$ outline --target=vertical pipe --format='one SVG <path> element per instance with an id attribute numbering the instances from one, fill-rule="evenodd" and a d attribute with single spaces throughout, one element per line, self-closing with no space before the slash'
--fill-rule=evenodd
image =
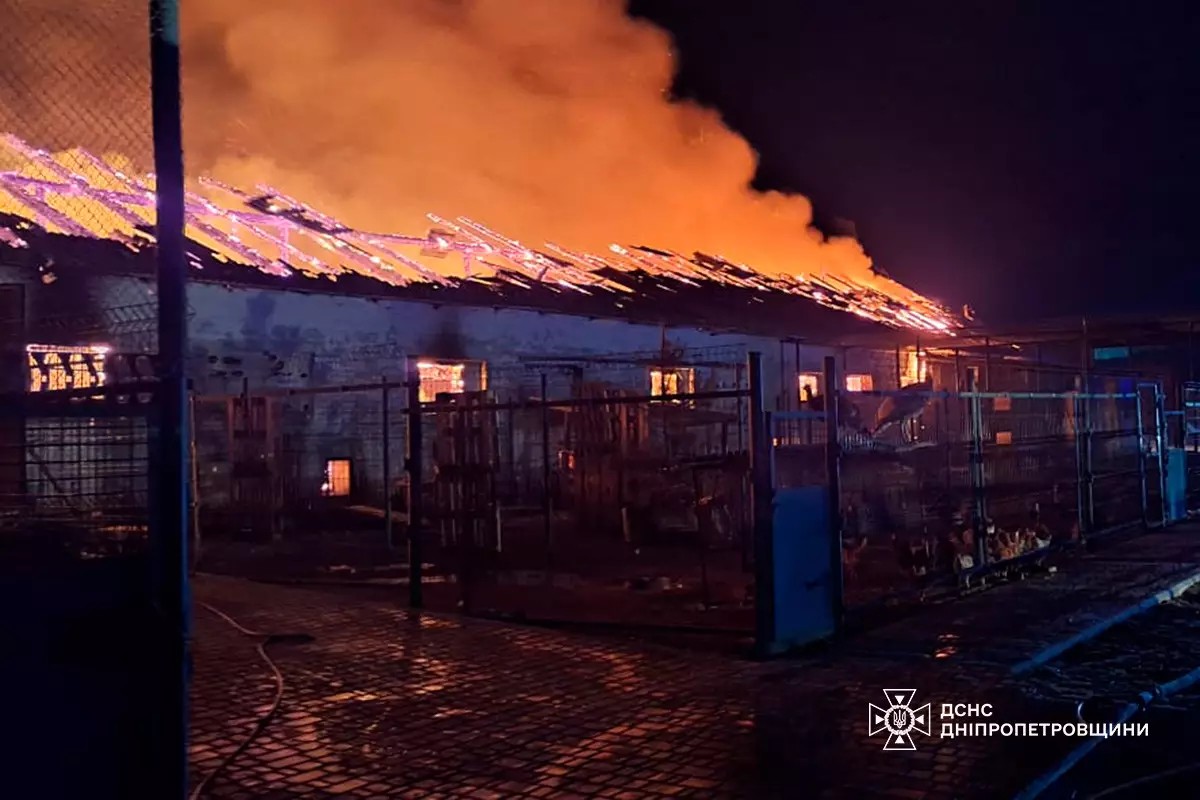
<path id="1" fill-rule="evenodd" d="M 971 445 L 970 456 L 973 500 L 972 509 L 972 521 L 975 538 L 975 556 L 976 566 L 983 566 L 986 562 L 986 511 L 985 478 L 983 452 L 982 404 L 975 385 L 976 378 L 974 372 L 967 372 L 967 385 L 971 430 Z"/>
<path id="2" fill-rule="evenodd" d="M 1156 447 L 1158 459 L 1159 483 L 1161 504 L 1162 524 L 1167 525 L 1170 519 L 1168 494 L 1167 493 L 1169 460 L 1167 460 L 1166 447 L 1164 404 L 1164 397 L 1157 383 L 1155 383 L 1155 417 Z"/>
<path id="3" fill-rule="evenodd" d="M 800 367 L 801 359 L 801 347 L 800 342 L 797 338 L 794 342 L 794 367 L 792 381 L 789 391 L 792 396 L 796 399 L 796 406 L 797 410 L 801 409 L 800 403 L 801 399 L 799 377 L 801 373 Z"/>
<path id="4" fill-rule="evenodd" d="M 1149 525 L 1148 490 L 1145 451 L 1145 441 L 1142 397 L 1143 391 L 1140 385 L 1136 388 L 1135 395 L 1137 421 L 1138 467 L 1140 490 L 1140 496 L 1143 524 Z"/>
<path id="5" fill-rule="evenodd" d="M 423 419 L 421 411 L 420 374 L 416 361 L 410 360 L 407 365 L 405 385 L 407 390 L 406 414 L 408 418 L 406 467 L 409 491 L 408 508 L 408 556 L 410 576 L 409 585 L 409 606 L 420 609 L 423 605 L 424 514 L 423 509 L 424 492 L 423 465 Z"/>
<path id="6" fill-rule="evenodd" d="M 990 392 L 992 389 L 991 374 L 991 345 L 989 337 L 985 337 L 985 342 L 984 382 L 983 390 Z"/>
<path id="7" fill-rule="evenodd" d="M 1194 322 L 1189 322 L 1188 331 L 1188 381 L 1196 381 L 1195 371 L 1194 350 Z"/>
<path id="8" fill-rule="evenodd" d="M 844 527 L 840 489 L 840 443 L 839 402 L 841 393 L 838 382 L 836 360 L 831 356 L 827 356 L 824 361 L 825 421 L 826 447 L 826 476 L 828 491 L 828 505 L 829 523 L 831 607 L 835 633 L 841 631 L 844 615 L 843 531 Z"/>
<path id="9" fill-rule="evenodd" d="M 955 382 L 955 392 L 958 393 L 962 391 L 962 384 L 961 353 L 959 349 L 955 347 L 954 354 Z"/>
<path id="10" fill-rule="evenodd" d="M 739 391 L 736 401 L 737 417 L 738 422 L 737 429 L 737 449 L 739 453 L 746 451 L 746 443 L 744 437 L 745 418 L 743 397 L 741 393 L 742 387 L 742 376 L 745 366 L 739 363 L 735 369 L 735 379 L 736 387 Z"/>
<path id="11" fill-rule="evenodd" d="M 550 434 L 550 416 L 547 375 L 544 371 L 540 376 L 541 405 L 543 488 L 542 506 L 543 516 L 543 532 L 547 558 L 549 559 L 553 550 L 552 527 L 552 501 L 550 489 L 550 479 L 551 475 L 549 438 Z"/>
<path id="12" fill-rule="evenodd" d="M 761 352 L 750 352 L 748 356 L 748 368 L 750 399 L 749 420 L 751 487 L 751 500 L 753 512 L 755 588 L 755 645 L 760 655 L 768 655 L 773 644 L 775 627 L 773 533 L 771 506 L 770 465 L 769 447 L 770 434 L 766 427 Z"/>
<path id="13" fill-rule="evenodd" d="M 1085 316 L 1082 321 L 1080 345 L 1081 343 L 1081 372 L 1083 377 L 1082 388 L 1082 392 L 1086 394 L 1091 392 L 1090 385 L 1090 356 L 1088 326 Z"/>
<path id="14" fill-rule="evenodd" d="M 779 392 L 775 404 L 777 409 L 785 411 L 790 410 L 790 393 L 786 391 L 785 342 L 781 339 L 779 342 L 779 377 L 780 381 Z"/>
<path id="15" fill-rule="evenodd" d="M 199 523 L 199 502 L 198 485 L 199 477 L 195 431 L 195 409 L 196 401 L 194 393 L 189 392 L 188 399 L 188 430 L 190 467 L 189 474 L 190 490 L 188 495 L 189 499 L 189 514 L 193 541 L 192 558 L 190 564 L 190 573 L 194 574 L 196 564 L 200 557 L 203 544 L 201 531 Z"/>
<path id="16" fill-rule="evenodd" d="M 187 406 L 184 359 L 186 350 L 186 251 L 180 77 L 179 0 L 149 0 L 152 126 L 156 180 L 157 309 L 159 372 L 156 462 L 152 472 L 156 485 L 151 533 L 153 598 L 161 640 L 162 668 L 154 670 L 161 683 L 155 734 L 155 796 L 182 797 L 187 787 L 188 664 L 190 631 L 190 602 L 187 563 L 188 513 L 187 488 Z"/>
<path id="17" fill-rule="evenodd" d="M 901 388 L 902 382 L 902 367 L 901 363 L 902 357 L 900 344 L 895 345 L 895 371 L 896 379 L 895 388 Z"/>
<path id="18" fill-rule="evenodd" d="M 384 510 L 384 529 L 386 546 L 390 549 L 394 547 L 393 536 L 393 508 L 390 451 L 390 424 L 389 385 L 385 375 L 381 380 L 382 475 Z"/>

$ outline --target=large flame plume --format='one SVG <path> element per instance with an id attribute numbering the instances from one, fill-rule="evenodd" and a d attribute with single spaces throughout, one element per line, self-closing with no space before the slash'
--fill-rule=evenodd
<path id="1" fill-rule="evenodd" d="M 773 274 L 839 276 L 908 302 L 918 299 L 911 290 L 874 273 L 861 245 L 849 237 L 825 237 L 813 227 L 811 203 L 803 196 L 753 191 L 756 153 L 711 110 L 670 98 L 674 64 L 669 37 L 660 28 L 629 16 L 624 0 L 205 0 L 190 0 L 182 12 L 187 169 L 236 185 L 270 184 L 364 230 L 426 230 L 430 208 L 481 219 L 523 241 L 553 240 L 571 248 L 603 250 L 613 241 L 717 254 Z M 39 21 L 37 55 L 14 45 L 0 52 L 0 71 L 19 76 L 0 92 L 0 125 L 44 147 L 116 150 L 143 164 L 147 149 L 147 70 L 97 70 L 94 65 L 145 61 L 144 23 L 132 9 L 120 13 L 133 17 L 106 43 L 91 42 L 89 32 L 113 29 L 114 8 L 55 0 L 11 0 Z M 59 98 L 67 104 L 21 107 L 31 92 Z M 137 122 L 116 137 L 105 118 Z M 0 45 L 12 45 L 12 32 L 0 35 Z"/>

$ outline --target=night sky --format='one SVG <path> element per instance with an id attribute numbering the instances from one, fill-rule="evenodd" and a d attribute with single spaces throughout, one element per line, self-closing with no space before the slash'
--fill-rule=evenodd
<path id="1" fill-rule="evenodd" d="M 634 0 L 633 11 L 669 28 L 675 36 L 682 66 L 675 93 L 713 106 L 761 152 L 759 187 L 799 191 L 811 198 L 824 228 L 837 218 L 850 219 L 877 264 L 902 281 L 956 306 L 968 301 L 989 321 L 1030 316 L 1200 311 L 1200 135 L 1200 9 L 1183 4 L 1118 2 L 767 2 L 712 3 L 694 0 Z"/>

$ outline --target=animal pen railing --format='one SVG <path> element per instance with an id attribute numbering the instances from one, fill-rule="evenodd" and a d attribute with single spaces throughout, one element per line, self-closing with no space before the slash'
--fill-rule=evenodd
<path id="1" fill-rule="evenodd" d="M 86 559 L 142 552 L 149 522 L 152 474 L 149 464 L 154 422 L 154 387 L 108 387 L 0 395 L 0 536 L 11 557 Z"/>
<path id="2" fill-rule="evenodd" d="M 1042 558 L 1053 548 L 1136 524 L 1158 525 L 1166 521 L 1164 452 L 1167 445 L 1163 396 L 1156 385 L 1143 385 L 1128 394 L 1052 393 L 929 392 L 916 387 L 893 392 L 843 393 L 838 404 L 842 419 L 839 450 L 843 527 L 843 567 L 849 606 L 912 591 L 921 593 L 939 583 L 969 582 L 974 576 Z"/>
<path id="3" fill-rule="evenodd" d="M 200 569 L 289 578 L 368 581 L 399 587 L 396 594 L 412 596 L 412 564 L 421 571 L 419 600 L 434 608 L 462 608 L 475 613 L 589 621 L 694 625 L 749 630 L 751 623 L 748 473 L 750 394 L 743 362 L 636 363 L 627 357 L 602 363 L 527 362 L 491 371 L 488 390 L 435 393 L 414 374 L 404 382 L 195 397 L 192 402 Z"/>

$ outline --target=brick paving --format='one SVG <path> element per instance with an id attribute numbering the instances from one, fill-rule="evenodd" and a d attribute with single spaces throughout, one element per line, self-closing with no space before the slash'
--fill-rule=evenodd
<path id="1" fill-rule="evenodd" d="M 922 799 L 1009 797 L 1075 745 L 1068 739 L 938 738 L 940 702 L 993 703 L 996 721 L 1065 721 L 1063 708 L 1026 693 L 1009 675 L 1009 666 L 1052 642 L 1200 567 L 1200 531 L 1184 529 L 1145 536 L 1072 563 L 1057 575 L 1032 578 L 947 604 L 808 658 L 759 663 L 719 654 L 443 615 L 412 613 L 374 596 L 204 578 L 195 585 L 196 600 L 215 604 L 250 628 L 278 633 L 303 632 L 316 637 L 310 644 L 276 644 L 269 649 L 287 681 L 281 714 L 212 785 L 211 797 L 455 797 L 474 798 L 833 797 Z M 248 732 L 274 693 L 271 675 L 255 654 L 255 642 L 204 610 L 196 610 L 192 761 L 195 775 L 205 773 Z M 867 703 L 882 703 L 884 688 L 916 688 L 918 701 L 934 703 L 933 737 L 918 737 L 916 752 L 881 752 L 882 739 L 867 736 Z"/>

